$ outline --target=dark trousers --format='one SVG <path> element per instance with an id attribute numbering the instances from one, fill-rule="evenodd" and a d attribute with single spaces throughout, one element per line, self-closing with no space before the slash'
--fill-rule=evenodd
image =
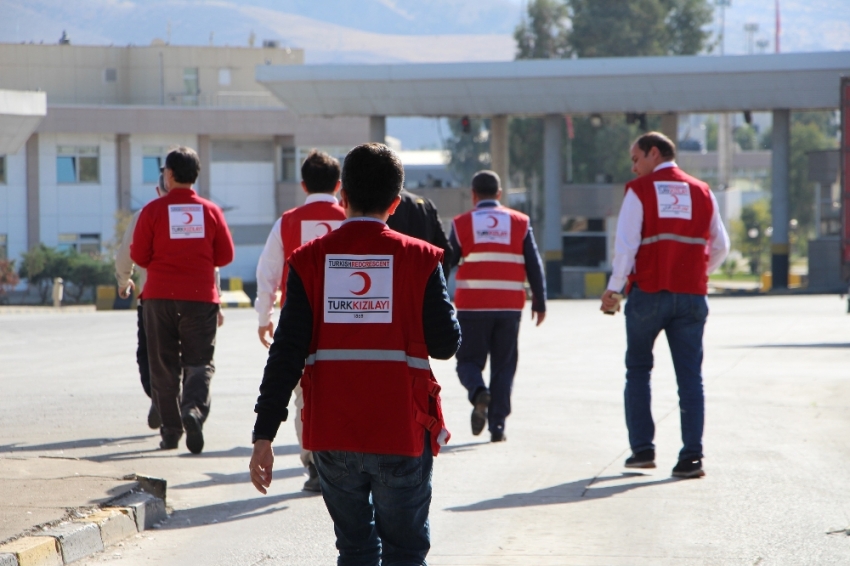
<path id="1" fill-rule="evenodd" d="M 143 306 L 140 300 L 137 309 L 137 346 L 136 357 L 142 386 L 147 396 L 151 398 L 150 371 L 148 356 L 147 339 L 145 330 L 143 314 Z"/>
<path id="2" fill-rule="evenodd" d="M 415 566 L 424 565 L 426 556 L 430 548 L 429 511 L 432 493 L 432 473 L 433 459 L 429 435 L 426 433 L 423 453 L 417 457 L 337 451 L 321 451 L 313 453 L 321 484 L 323 499 L 333 520 L 339 554 L 337 566 Z"/>
<path id="3" fill-rule="evenodd" d="M 146 299 L 144 303 L 143 315 L 148 341 L 148 355 L 150 368 L 152 399 L 162 419 L 162 435 L 179 436 L 182 432 L 182 415 L 192 413 L 204 423 L 210 411 L 210 383 L 214 373 L 213 360 L 219 305 L 212 303 L 158 299 Z"/>
<path id="4" fill-rule="evenodd" d="M 651 411 L 651 397 L 650 378 L 654 363 L 653 350 L 654 342 L 663 329 L 666 335 L 673 361 L 678 387 L 681 430 L 683 445 L 678 459 L 703 458 L 702 441 L 704 422 L 704 398 L 701 368 L 703 357 L 703 333 L 708 311 L 706 296 L 662 291 L 649 294 L 634 286 L 629 294 L 625 309 L 627 337 L 625 404 L 626 421 L 631 449 L 635 453 L 654 448 L 654 423 Z"/>
<path id="5" fill-rule="evenodd" d="M 467 314 L 462 311 L 457 314 L 461 328 L 462 342 L 456 354 L 458 376 L 462 384 L 468 390 L 468 397 L 471 403 L 479 390 L 486 387 L 482 373 L 489 354 L 490 362 L 490 382 L 489 387 L 491 398 L 488 413 L 488 428 L 490 432 L 503 431 L 506 419 L 511 411 L 511 392 L 518 361 L 518 336 L 521 313 L 508 312 Z"/>

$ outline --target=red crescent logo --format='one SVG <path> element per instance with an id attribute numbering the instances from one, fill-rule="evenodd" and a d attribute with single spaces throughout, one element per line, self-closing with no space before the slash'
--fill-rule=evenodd
<path id="1" fill-rule="evenodd" d="M 318 221 L 317 226 L 321 226 L 325 227 L 326 231 L 325 235 L 326 234 L 332 232 L 332 228 L 328 223 L 324 222 L 319 222 Z"/>
<path id="2" fill-rule="evenodd" d="M 493 223 L 488 225 L 489 228 L 494 228 L 498 226 L 499 220 L 496 216 L 492 215 L 488 215 L 488 218 L 492 220 Z"/>
<path id="3" fill-rule="evenodd" d="M 679 203 L 679 201 L 678 197 L 674 194 L 670 196 L 672 196 L 674 200 L 673 205 L 678 205 Z"/>
<path id="4" fill-rule="evenodd" d="M 372 282 L 370 276 L 366 273 L 362 271 L 351 273 L 350 277 L 355 275 L 360 276 L 363 280 L 363 287 L 360 291 L 356 291 L 352 290 L 351 293 L 358 296 L 362 296 L 370 290 Z"/>
<path id="5" fill-rule="evenodd" d="M 183 215 L 189 218 L 183 223 L 185 224 L 191 224 L 193 220 L 193 217 L 191 213 L 185 212 L 184 211 Z"/>

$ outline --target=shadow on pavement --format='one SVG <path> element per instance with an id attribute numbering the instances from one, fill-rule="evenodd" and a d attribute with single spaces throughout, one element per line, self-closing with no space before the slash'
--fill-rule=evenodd
<path id="1" fill-rule="evenodd" d="M 441 454 L 445 453 L 460 452 L 470 451 L 475 447 L 486 445 L 491 443 L 487 440 L 479 442 L 473 442 L 462 444 L 449 444 L 445 446 L 441 447 L 440 452 Z"/>
<path id="2" fill-rule="evenodd" d="M 213 458 L 236 457 L 250 459 L 253 449 L 251 446 L 240 446 L 224 451 L 206 451 L 198 455 L 187 453 L 180 453 L 177 457 L 194 458 Z M 276 456 L 300 454 L 300 447 L 297 445 L 281 445 L 272 447 Z"/>
<path id="3" fill-rule="evenodd" d="M 115 438 L 95 438 L 52 443 L 36 445 L 24 445 L 16 443 L 4 445 L 0 445 L 0 453 L 7 452 L 29 452 L 63 450 L 69 450 L 85 448 L 94 448 L 106 446 L 115 446 L 145 442 L 158 435 L 139 435 L 137 436 Z"/>
<path id="4" fill-rule="evenodd" d="M 820 349 L 835 349 L 850 348 L 850 343 L 798 343 L 794 344 L 771 344 L 745 345 L 727 346 L 731 349 L 748 349 L 755 348 L 759 349 L 766 348 L 776 348 L 780 349 L 793 348 L 807 349 L 805 348 Z"/>
<path id="5" fill-rule="evenodd" d="M 228 485 L 244 483 L 251 484 L 249 472 L 229 474 L 223 474 L 212 472 L 205 472 L 209 479 L 177 485 L 169 486 L 169 489 L 188 489 L 203 488 L 221 485 Z M 305 468 L 299 467 L 297 468 L 291 468 L 274 470 L 272 479 L 277 480 L 296 477 L 303 475 Z"/>
<path id="6" fill-rule="evenodd" d="M 275 506 L 286 501 L 304 498 L 316 497 L 316 494 L 309 494 L 301 492 L 272 496 L 263 496 L 251 499 L 214 504 L 174 511 L 169 520 L 161 526 L 161 530 L 170 530 L 192 528 L 217 523 L 225 523 L 268 515 L 288 509 L 288 506 Z"/>
<path id="7" fill-rule="evenodd" d="M 559 504 L 574 503 L 585 500 L 605 498 L 639 488 L 653 486 L 681 481 L 673 478 L 666 478 L 662 480 L 646 482 L 637 482 L 607 487 L 594 487 L 598 482 L 627 479 L 634 477 L 644 477 L 644 474 L 630 473 L 625 473 L 621 475 L 589 478 L 538 490 L 528 493 L 507 494 L 498 499 L 487 500 L 464 506 L 447 508 L 446 510 L 455 512 L 478 511 Z"/>

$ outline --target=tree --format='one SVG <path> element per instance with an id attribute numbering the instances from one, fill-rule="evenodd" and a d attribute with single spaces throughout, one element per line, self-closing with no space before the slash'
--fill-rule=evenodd
<path id="1" fill-rule="evenodd" d="M 458 120 L 449 120 L 452 136 L 446 142 L 447 149 L 450 153 L 449 168 L 466 187 L 470 186 L 472 176 L 479 170 L 489 168 L 491 162 L 489 140 L 489 120 L 470 119 L 469 129 L 466 133 Z"/>
<path id="2" fill-rule="evenodd" d="M 710 32 L 704 29 L 711 21 L 713 10 L 711 4 L 706 0 L 566 0 L 572 25 L 568 38 L 570 49 L 579 57 L 609 57 L 687 55 L 696 54 L 709 47 Z"/>
<path id="3" fill-rule="evenodd" d="M 770 248 L 771 220 L 770 207 L 767 200 L 760 200 L 742 208 L 741 218 L 732 222 L 732 238 L 734 247 L 740 251 L 744 257 L 749 259 L 750 272 L 754 275 L 760 274 L 764 267 L 770 268 Z"/>
<path id="4" fill-rule="evenodd" d="M 19 283 L 19 278 L 15 271 L 15 260 L 0 259 L 0 303 L 4 303 L 8 302 L 7 292 L 12 289 Z"/>
<path id="5" fill-rule="evenodd" d="M 754 150 L 758 148 L 758 136 L 756 130 L 750 124 L 745 124 L 734 129 L 733 134 L 734 141 L 737 143 L 741 150 L 746 151 Z M 716 145 L 716 129 L 715 131 L 715 147 Z"/>
<path id="6" fill-rule="evenodd" d="M 59 251 L 53 248 L 49 248 L 43 244 L 38 245 L 22 255 L 22 262 L 19 271 L 20 277 L 28 280 L 29 284 L 35 286 L 39 289 L 42 304 L 47 304 L 54 278 L 59 277 L 67 279 L 70 269 L 68 253 Z"/>
<path id="7" fill-rule="evenodd" d="M 515 29 L 514 35 L 517 45 L 516 59 L 553 59 L 569 57 L 571 50 L 568 41 L 568 8 L 564 3 L 558 0 L 532 0 L 527 6 L 527 15 Z"/>

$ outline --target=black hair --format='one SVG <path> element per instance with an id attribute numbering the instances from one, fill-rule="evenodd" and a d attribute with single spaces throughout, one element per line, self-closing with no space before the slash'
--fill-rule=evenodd
<path id="1" fill-rule="evenodd" d="M 194 184 L 197 179 L 200 172 L 200 160 L 198 155 L 193 149 L 184 146 L 180 146 L 169 152 L 165 161 L 165 168 L 171 170 L 175 182 L 182 184 Z"/>
<path id="2" fill-rule="evenodd" d="M 488 197 L 495 197 L 500 189 L 500 178 L 496 172 L 489 170 L 483 170 L 476 173 L 473 177 L 471 183 L 472 189 L 477 195 Z"/>
<path id="3" fill-rule="evenodd" d="M 634 143 L 646 156 L 653 147 L 658 148 L 661 157 L 666 160 L 671 160 L 675 158 L 676 154 L 676 148 L 674 143 L 666 136 L 660 132 L 652 131 L 640 136 Z"/>
<path id="4" fill-rule="evenodd" d="M 353 148 L 345 157 L 342 173 L 342 184 L 347 199 L 353 210 L 363 214 L 384 213 L 400 193 L 404 182 L 404 169 L 399 157 L 388 146 L 378 143 L 366 143 Z"/>
<path id="5" fill-rule="evenodd" d="M 308 193 L 333 193 L 340 178 L 340 165 L 337 159 L 324 152 L 312 149 L 302 164 L 301 169 L 301 176 Z"/>

